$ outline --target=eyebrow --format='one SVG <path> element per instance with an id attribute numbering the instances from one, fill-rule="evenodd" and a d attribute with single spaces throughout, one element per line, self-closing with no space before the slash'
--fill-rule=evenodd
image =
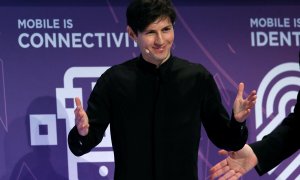
<path id="1" fill-rule="evenodd" d="M 162 29 L 166 28 L 170 28 L 174 26 L 171 24 L 166 26 Z"/>
<path id="2" fill-rule="evenodd" d="M 167 28 L 170 28 L 174 26 L 172 24 L 168 24 L 170 25 L 167 25 L 161 28 L 160 30 Z M 151 29 L 145 29 L 145 31 L 143 32 L 155 31 L 157 30 Z"/>

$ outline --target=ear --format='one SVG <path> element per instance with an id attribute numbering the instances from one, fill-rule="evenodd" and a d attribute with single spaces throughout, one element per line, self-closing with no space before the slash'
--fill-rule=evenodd
<path id="1" fill-rule="evenodd" d="M 136 42 L 137 37 L 135 33 L 130 26 L 127 26 L 127 31 L 131 39 Z"/>

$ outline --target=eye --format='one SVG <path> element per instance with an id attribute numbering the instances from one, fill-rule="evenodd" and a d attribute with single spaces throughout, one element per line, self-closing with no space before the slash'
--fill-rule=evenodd
<path id="1" fill-rule="evenodd" d="M 168 32 L 172 30 L 172 27 L 166 27 L 161 30 L 164 32 Z"/>
<path id="2" fill-rule="evenodd" d="M 146 34 L 150 34 L 148 35 L 153 34 L 156 32 L 154 31 L 147 31 Z"/>

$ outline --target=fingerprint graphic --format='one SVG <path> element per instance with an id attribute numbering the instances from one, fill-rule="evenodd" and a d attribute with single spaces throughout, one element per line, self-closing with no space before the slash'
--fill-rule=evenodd
<path id="1" fill-rule="evenodd" d="M 282 121 L 293 109 L 295 104 L 298 92 L 300 88 L 300 71 L 299 64 L 295 62 L 287 62 L 279 65 L 270 70 L 265 76 L 261 82 L 257 91 L 258 99 L 255 108 L 256 128 L 258 133 L 256 135 L 256 140 L 260 140 L 267 134 L 274 130 Z M 288 166 L 283 168 L 279 173 L 278 179 L 286 179 L 299 167 L 300 163 L 300 154 L 295 159 L 291 161 Z M 268 173 L 271 174 L 277 169 L 275 168 Z"/>

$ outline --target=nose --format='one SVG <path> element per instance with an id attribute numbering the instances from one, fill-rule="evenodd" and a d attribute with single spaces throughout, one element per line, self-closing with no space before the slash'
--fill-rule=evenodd
<path id="1" fill-rule="evenodd" d="M 163 35 L 160 33 L 158 33 L 155 40 L 155 44 L 160 45 L 164 44 L 163 43 Z"/>

